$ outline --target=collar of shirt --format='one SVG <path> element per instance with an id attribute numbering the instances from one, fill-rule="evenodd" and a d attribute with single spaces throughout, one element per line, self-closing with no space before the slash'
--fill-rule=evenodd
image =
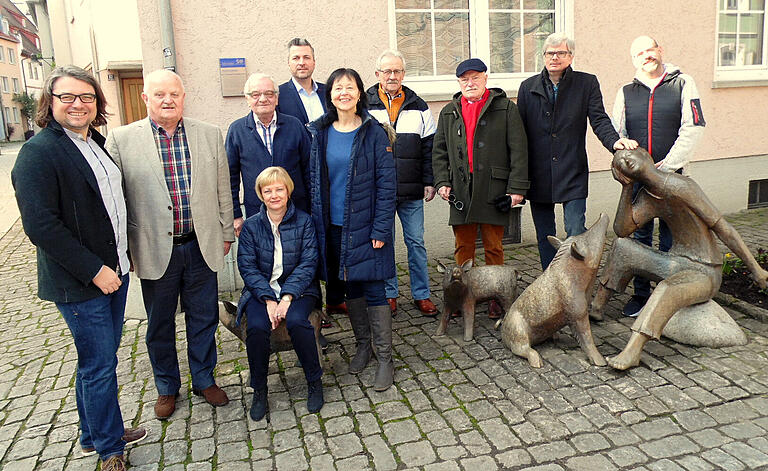
<path id="1" fill-rule="evenodd" d="M 273 114 L 272 118 L 268 124 L 264 125 L 260 120 L 255 113 L 253 113 L 253 117 L 254 121 L 257 126 L 261 126 L 263 128 L 271 128 L 275 126 L 276 126 L 277 114 L 276 110 Z"/>
<path id="2" fill-rule="evenodd" d="M 82 138 L 84 137 L 79 133 L 70 130 L 62 126 L 62 128 L 67 136 L 71 139 L 76 139 L 81 141 L 88 142 L 91 138 L 91 131 L 89 127 L 86 138 Z"/>
<path id="3" fill-rule="evenodd" d="M 296 81 L 294 77 L 292 77 L 291 80 L 296 89 L 299 94 L 309 95 L 303 87 Z M 312 81 L 312 87 L 313 93 L 317 94 L 318 87 L 317 83 L 313 80 Z"/>
<path id="4" fill-rule="evenodd" d="M 155 133 L 162 131 L 162 133 L 168 136 L 171 136 L 166 129 L 161 126 L 153 120 L 149 118 L 152 128 Z M 179 130 L 183 130 L 184 127 L 183 122 L 183 118 L 179 120 L 173 134 L 175 134 Z"/>
<path id="5" fill-rule="evenodd" d="M 473 104 L 486 101 L 488 99 L 490 92 L 490 90 L 486 88 L 485 92 L 479 100 L 471 101 L 467 99 L 463 94 L 461 98 L 462 103 L 471 104 Z"/>

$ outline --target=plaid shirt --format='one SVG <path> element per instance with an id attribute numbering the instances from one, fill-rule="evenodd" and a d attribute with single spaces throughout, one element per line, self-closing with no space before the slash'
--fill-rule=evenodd
<path id="1" fill-rule="evenodd" d="M 269 125 L 265 126 L 254 113 L 253 117 L 256 124 L 258 133 L 262 140 L 270 155 L 272 155 L 273 149 L 273 137 L 277 127 L 276 122 L 276 118 L 277 114 L 275 111 Z"/>
<path id="2" fill-rule="evenodd" d="M 178 122 L 175 133 L 171 136 L 167 134 L 166 130 L 150 119 L 152 129 L 158 153 L 162 161 L 166 182 L 173 205 L 174 226 L 173 235 L 178 236 L 192 232 L 193 226 L 189 198 L 191 183 L 191 165 L 189 149 L 182 120 Z"/>

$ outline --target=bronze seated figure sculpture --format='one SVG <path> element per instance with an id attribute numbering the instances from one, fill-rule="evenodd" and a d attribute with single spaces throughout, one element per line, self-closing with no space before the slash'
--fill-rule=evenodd
<path id="1" fill-rule="evenodd" d="M 602 310 L 613 292 L 623 292 L 632 277 L 638 274 L 654 281 L 658 284 L 632 326 L 632 335 L 623 351 L 607 360 L 612 367 L 622 370 L 638 365 L 643 347 L 651 338 L 658 339 L 670 318 L 681 308 L 710 300 L 720 288 L 722 257 L 715 239 L 715 235 L 744 262 L 761 288 L 768 287 L 768 272 L 759 266 L 737 231 L 730 225 L 693 180 L 680 174 L 664 172 L 656 168 L 651 157 L 646 150 L 639 148 L 634 150 L 620 150 L 615 153 L 612 164 L 613 177 L 623 186 L 614 223 L 614 231 L 619 238 L 614 242 L 611 253 L 600 280 L 600 285 L 593 301 L 591 317 L 597 320 L 602 319 Z M 674 242 L 667 254 L 628 238 L 635 230 L 656 217 L 663 219 L 671 230 Z M 635 181 L 643 186 L 632 202 L 632 190 Z"/>

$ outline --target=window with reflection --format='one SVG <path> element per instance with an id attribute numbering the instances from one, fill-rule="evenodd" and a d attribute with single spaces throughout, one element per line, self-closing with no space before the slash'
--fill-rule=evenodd
<path id="1" fill-rule="evenodd" d="M 737 67 L 766 66 L 765 46 L 766 14 L 765 8 L 766 0 L 718 0 L 719 6 L 717 42 L 717 65 L 722 68 Z"/>
<path id="2" fill-rule="evenodd" d="M 490 74 L 517 74 L 530 75 L 539 71 L 543 67 L 542 46 L 547 36 L 559 29 L 557 24 L 563 24 L 561 0 L 390 0 L 394 5 L 396 41 L 396 47 L 406 56 L 409 77 L 452 76 L 458 63 L 469 57 L 480 57 L 488 65 Z"/>

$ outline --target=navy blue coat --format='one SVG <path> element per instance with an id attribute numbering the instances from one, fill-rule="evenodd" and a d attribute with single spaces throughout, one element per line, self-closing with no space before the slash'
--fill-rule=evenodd
<path id="1" fill-rule="evenodd" d="M 281 113 L 277 114 L 277 129 L 273 137 L 273 151 L 271 156 L 258 133 L 252 111 L 246 116 L 235 121 L 229 127 L 225 144 L 229 164 L 234 214 L 235 219 L 242 216 L 239 194 L 241 174 L 243 183 L 245 212 L 247 218 L 259 212 L 261 203 L 254 189 L 255 181 L 260 172 L 271 166 L 282 166 L 290 174 L 295 186 L 291 198 L 299 209 L 309 213 L 309 197 L 308 193 L 309 177 L 309 155 L 310 145 L 308 133 L 303 125 L 294 117 Z"/>
<path id="2" fill-rule="evenodd" d="M 283 255 L 283 273 L 278 279 L 281 289 L 281 295 L 289 294 L 296 298 L 307 296 L 320 297 L 320 290 L 315 278 L 318 262 L 317 240 L 312 218 L 306 213 L 298 209 L 289 201 L 287 212 L 278 227 L 280 232 Z M 264 302 L 277 299 L 269 283 L 273 272 L 274 252 L 274 239 L 266 208 L 263 203 L 259 212 L 245 221 L 239 239 L 237 258 L 237 264 L 245 286 L 238 306 L 241 311 L 249 300 L 254 298 Z"/>
<path id="3" fill-rule="evenodd" d="M 609 152 L 613 152 L 613 145 L 620 138 L 605 111 L 598 81 L 594 75 L 572 70 L 569 66 L 559 84 L 557 100 L 554 104 L 548 99 L 543 80 L 549 80 L 546 68 L 539 74 L 525 80 L 518 90 L 517 105 L 525 130 L 528 141 L 528 169 L 531 185 L 526 196 L 530 201 L 544 203 L 559 203 L 587 197 L 588 191 L 589 172 L 586 148 L 586 128 L 588 119 L 594 133 Z"/>
<path id="4" fill-rule="evenodd" d="M 396 196 L 396 181 L 394 161 L 389 140 L 383 127 L 365 111 L 362 123 L 353 141 L 350 164 L 347 177 L 339 272 L 339 279 L 353 281 L 385 280 L 395 275 L 394 258 L 393 231 Z M 333 118 L 327 114 L 307 126 L 312 136 L 311 158 L 311 189 L 312 217 L 315 223 L 321 257 L 319 275 L 326 281 L 326 231 L 330 224 L 329 181 L 326 154 L 328 127 L 332 125 Z M 373 249 L 371 239 L 383 241 L 385 245 L 379 249 Z"/>
<path id="5" fill-rule="evenodd" d="M 95 176 L 89 164 L 58 122 L 53 120 L 21 148 L 11 175 L 24 230 L 37 251 L 38 295 L 41 299 L 57 302 L 80 302 L 103 296 L 102 291 L 91 282 L 103 265 L 116 268 L 119 262 L 114 232 Z M 104 138 L 92 128 L 91 137 L 104 151 Z"/>
<path id="6" fill-rule="evenodd" d="M 300 97 L 292 80 L 289 80 L 279 86 L 279 98 L 277 108 L 278 112 L 287 114 L 296 117 L 304 126 L 308 123 L 309 119 Z M 325 85 L 318 82 L 314 82 L 318 85 L 317 93 L 320 99 L 324 111 L 327 111 L 327 105 L 325 101 Z"/>

